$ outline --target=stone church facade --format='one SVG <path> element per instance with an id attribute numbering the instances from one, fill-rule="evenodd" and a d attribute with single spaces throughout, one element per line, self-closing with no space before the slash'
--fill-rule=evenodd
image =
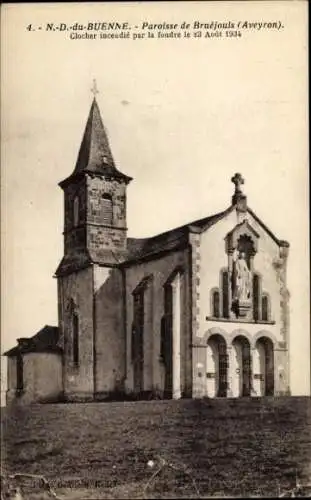
<path id="1" fill-rule="evenodd" d="M 289 372 L 289 306 L 286 273 L 289 244 L 277 238 L 250 208 L 242 187 L 244 180 L 240 174 L 233 175 L 234 192 L 228 208 L 221 212 L 149 238 L 128 238 L 127 233 L 127 186 L 133 179 L 117 170 L 95 97 L 90 110 L 75 169 L 72 174 L 60 183 L 64 196 L 64 255 L 57 269 L 59 327 L 46 326 L 30 339 L 18 339 L 18 345 L 5 353 L 8 357 L 8 382 L 7 401 L 49 401 L 61 399 L 76 401 L 101 400 L 116 394 L 122 396 L 179 398 L 184 397 L 244 397 L 288 394 L 290 389 Z"/>

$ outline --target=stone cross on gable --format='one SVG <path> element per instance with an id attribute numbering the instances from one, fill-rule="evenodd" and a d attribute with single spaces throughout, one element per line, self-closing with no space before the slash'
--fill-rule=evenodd
<path id="1" fill-rule="evenodd" d="M 231 179 L 235 186 L 235 193 L 241 193 L 241 185 L 245 184 L 244 183 L 244 180 L 241 174 L 240 173 L 236 173 Z"/>
<path id="2" fill-rule="evenodd" d="M 96 79 L 93 79 L 93 87 L 91 89 L 92 94 L 93 92 L 94 97 L 96 97 L 96 94 L 100 93 L 99 92 L 97 88 L 97 86 Z"/>

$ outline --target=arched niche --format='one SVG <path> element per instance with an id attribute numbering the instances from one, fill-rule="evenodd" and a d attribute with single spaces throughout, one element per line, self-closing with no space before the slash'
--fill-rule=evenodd
<path id="1" fill-rule="evenodd" d="M 227 254 L 233 254 L 233 251 L 244 252 L 251 257 L 257 253 L 258 247 L 258 243 L 259 235 L 245 219 L 243 222 L 235 226 L 227 235 L 225 239 L 226 243 L 226 250 Z"/>
<path id="2" fill-rule="evenodd" d="M 230 316 L 235 317 L 242 317 L 249 320 L 253 318 L 253 312 L 252 308 L 253 300 L 253 285 L 254 257 L 257 252 L 259 235 L 250 225 L 246 219 L 241 223 L 236 225 L 227 235 L 225 239 L 226 245 L 226 251 L 228 255 L 228 265 L 229 277 L 228 292 Z"/>

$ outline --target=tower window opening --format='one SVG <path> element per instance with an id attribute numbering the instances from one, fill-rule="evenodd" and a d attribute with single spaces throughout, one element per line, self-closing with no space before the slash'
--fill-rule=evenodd
<path id="1" fill-rule="evenodd" d="M 106 193 L 102 195 L 102 202 L 103 218 L 103 222 L 108 225 L 112 226 L 113 224 L 113 206 L 112 197 L 110 194 Z"/>

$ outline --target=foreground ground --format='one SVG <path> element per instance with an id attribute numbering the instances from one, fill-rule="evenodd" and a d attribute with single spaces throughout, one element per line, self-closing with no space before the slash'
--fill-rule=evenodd
<path id="1" fill-rule="evenodd" d="M 295 486 L 297 477 L 303 483 L 311 483 L 311 406 L 309 398 L 248 398 L 241 400 L 196 400 L 36 405 L 26 408 L 18 407 L 3 411 L 3 441 L 2 462 L 6 474 L 23 473 L 44 475 L 59 498 L 150 498 L 228 496 L 274 496 Z M 27 490 L 26 498 L 51 498 L 50 492 L 42 493 L 42 486 L 35 478 L 27 482 L 25 478 L 21 484 L 22 491 Z"/>

